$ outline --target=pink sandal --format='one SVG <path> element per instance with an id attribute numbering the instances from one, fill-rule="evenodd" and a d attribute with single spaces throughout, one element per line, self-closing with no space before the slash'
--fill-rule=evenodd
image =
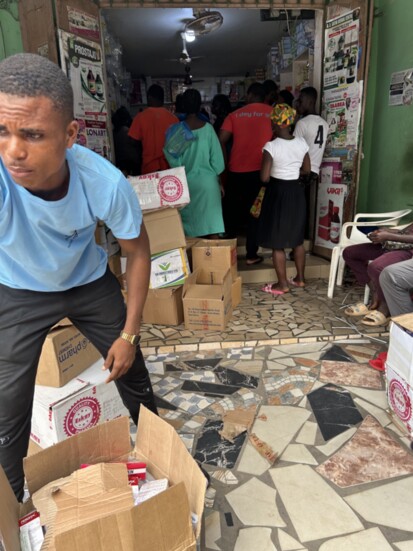
<path id="1" fill-rule="evenodd" d="M 261 291 L 277 296 L 285 294 L 289 292 L 289 288 L 288 290 L 285 290 L 273 289 L 271 283 L 267 283 L 263 288 L 262 286 Z"/>

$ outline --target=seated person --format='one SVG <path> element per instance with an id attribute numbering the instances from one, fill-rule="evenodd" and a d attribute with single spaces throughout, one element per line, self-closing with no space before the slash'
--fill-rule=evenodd
<path id="1" fill-rule="evenodd" d="M 412 291 L 413 287 L 413 258 L 387 267 L 381 273 L 379 279 L 380 286 L 384 295 L 391 316 L 396 316 L 409 313 L 413 313 Z"/>
<path id="2" fill-rule="evenodd" d="M 363 316 L 362 324 L 372 326 L 379 326 L 386 325 L 388 321 L 389 311 L 379 280 L 381 272 L 388 266 L 413 258 L 413 223 L 402 230 L 384 228 L 371 232 L 368 236 L 372 243 L 365 243 L 346 247 L 343 252 L 343 258 L 355 275 L 357 283 L 364 286 L 368 284 L 372 292 L 372 301 L 368 308 L 362 302 L 349 307 L 343 312 L 350 316 Z M 384 243 L 389 241 L 400 243 L 400 247 L 407 247 L 412 243 L 412 248 L 388 249 Z"/>

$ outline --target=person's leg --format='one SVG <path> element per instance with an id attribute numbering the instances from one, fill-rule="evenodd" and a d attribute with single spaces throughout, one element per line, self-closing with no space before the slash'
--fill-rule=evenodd
<path id="1" fill-rule="evenodd" d="M 288 291 L 289 289 L 286 273 L 286 260 L 285 253 L 284 249 L 275 249 L 272 254 L 272 258 L 275 271 L 277 276 L 278 282 L 272 286 L 272 290 Z"/>
<path id="2" fill-rule="evenodd" d="M 367 271 L 369 263 L 382 256 L 385 252 L 380 244 L 366 243 L 364 244 L 359 244 L 346 247 L 343 251 L 343 258 L 348 267 L 351 269 L 355 276 L 357 283 L 364 286 L 369 285 L 371 292 L 371 302 L 369 306 L 370 309 L 376 309 L 380 302 L 376 289 Z"/>
<path id="3" fill-rule="evenodd" d="M 305 259 L 306 255 L 305 249 L 302 243 L 293 249 L 294 259 L 295 264 L 297 273 L 296 276 L 293 280 L 297 285 L 304 284 Z"/>
<path id="4" fill-rule="evenodd" d="M 232 238 L 237 237 L 238 229 L 237 211 L 239 213 L 239 190 L 237 173 L 229 172 L 227 176 L 224 188 L 223 207 L 223 212 L 225 231 L 228 238 Z"/>
<path id="5" fill-rule="evenodd" d="M 377 295 L 378 301 L 376 308 L 380 310 L 387 318 L 389 312 L 383 292 L 380 285 L 379 278 L 382 271 L 388 266 L 407 260 L 411 258 L 411 252 L 408 250 L 398 250 L 394 251 L 389 251 L 377 258 L 368 265 L 367 269 L 367 273 Z"/>
<path id="6" fill-rule="evenodd" d="M 77 328 L 94 344 L 105 359 L 110 347 L 119 336 L 121 331 L 124 327 L 126 316 L 126 309 L 118 281 L 112 273 L 108 270 L 104 276 L 95 282 L 71 290 L 67 296 L 69 313 L 68 317 Z M 148 372 L 139 345 L 136 350 L 136 357 L 129 371 L 115 382 L 125 407 L 129 410 L 132 420 L 137 423 L 141 403 L 153 412 L 157 413 L 153 392 Z"/>
<path id="7" fill-rule="evenodd" d="M 65 316 L 58 313 L 59 309 L 58 293 L 38 293 L 13 289 L 0 285 L 0 319 L 1 335 L 0 358 L 0 462 L 18 500 L 22 501 L 24 484 L 23 459 L 27 453 L 30 434 L 34 389 L 38 362 L 46 335 L 52 326 Z"/>
<path id="8" fill-rule="evenodd" d="M 413 312 L 413 302 L 409 293 L 413 287 L 413 258 L 387 267 L 383 269 L 379 277 L 379 282 L 387 304 L 391 316 L 396 316 Z"/>
<path id="9" fill-rule="evenodd" d="M 257 254 L 259 246 L 257 233 L 258 231 L 259 219 L 254 217 L 250 214 L 250 210 L 261 188 L 262 184 L 260 180 L 259 172 L 245 173 L 246 179 L 246 184 L 244 188 L 245 205 L 244 206 L 247 217 L 246 249 L 247 265 L 249 260 L 252 261 L 262 260 Z"/>

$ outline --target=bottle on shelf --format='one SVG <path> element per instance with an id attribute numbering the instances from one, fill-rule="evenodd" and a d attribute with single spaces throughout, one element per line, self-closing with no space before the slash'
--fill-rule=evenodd
<path id="1" fill-rule="evenodd" d="M 96 94 L 99 98 L 103 98 L 104 92 L 103 83 L 99 74 L 98 72 L 96 75 L 95 84 Z"/>

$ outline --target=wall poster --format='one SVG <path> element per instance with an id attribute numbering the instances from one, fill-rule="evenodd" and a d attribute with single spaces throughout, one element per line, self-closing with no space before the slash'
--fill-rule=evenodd
<path id="1" fill-rule="evenodd" d="M 107 130 L 107 112 L 103 71 L 102 51 L 99 45 L 59 29 L 59 37 L 61 57 L 61 66 L 65 70 L 72 85 L 74 96 L 74 115 L 79 123 L 79 131 L 77 143 L 87 147 L 107 158 L 111 159 L 110 148 L 110 143 Z"/>
<path id="2" fill-rule="evenodd" d="M 413 98 L 413 69 L 406 70 L 392 73 L 389 92 L 389 106 L 406 105 L 411 105 Z"/>

